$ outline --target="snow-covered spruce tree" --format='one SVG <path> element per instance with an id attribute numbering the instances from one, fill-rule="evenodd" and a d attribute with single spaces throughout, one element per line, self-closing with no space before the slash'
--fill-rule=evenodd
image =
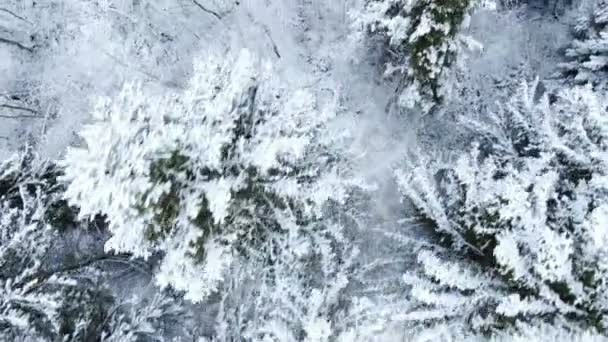
<path id="1" fill-rule="evenodd" d="M 68 202 L 79 207 L 81 217 L 105 214 L 112 236 L 105 245 L 108 249 L 144 257 L 160 252 L 163 260 L 156 275 L 159 284 L 184 291 L 188 299 L 200 301 L 218 289 L 234 259 L 240 257 L 273 263 L 278 251 L 272 242 L 275 234 L 286 234 L 294 241 L 313 233 L 324 203 L 331 199 L 342 200 L 346 194 L 335 167 L 341 157 L 329 153 L 328 146 L 317 140 L 319 129 L 337 112 L 318 106 L 311 93 L 301 90 L 293 91 L 272 72 L 269 66 L 244 50 L 234 57 L 213 56 L 195 63 L 194 74 L 187 90 L 174 95 L 158 96 L 136 85 L 126 85 L 119 97 L 101 102 L 94 113 L 95 122 L 85 127 L 81 133 L 85 146 L 69 149 L 65 160 Z"/>
<path id="2" fill-rule="evenodd" d="M 608 209 L 608 146 L 607 95 L 590 90 L 590 86 L 562 90 L 553 96 L 536 97 L 536 86 L 524 85 L 513 101 L 501 111 L 488 117 L 487 124 L 478 124 L 473 128 L 479 138 L 471 152 L 460 156 L 456 162 L 422 161 L 397 174 L 403 193 L 417 208 L 421 216 L 432 221 L 432 226 L 446 248 L 431 248 L 420 254 L 421 271 L 406 275 L 407 282 L 413 286 L 413 298 L 421 305 L 412 315 L 413 320 L 434 321 L 449 320 L 450 324 L 460 324 L 461 328 L 485 331 L 525 323 L 534 325 L 543 322 L 572 327 L 605 331 L 608 326 L 605 316 L 608 310 L 606 258 L 608 254 L 606 224 Z"/>
<path id="3" fill-rule="evenodd" d="M 474 2 L 470 0 L 368 0 L 356 23 L 363 25 L 371 36 L 380 35 L 386 50 L 386 75 L 397 74 L 400 79 L 397 91 L 399 102 L 407 107 L 420 106 L 425 112 L 444 98 L 446 89 L 442 86 L 446 77 L 446 71 L 453 63 L 460 45 L 458 33 L 462 25 L 466 24 L 469 12 Z"/>
<path id="4" fill-rule="evenodd" d="M 175 308 L 175 299 L 161 292 L 151 301 L 140 300 L 122 301 L 109 287 L 109 283 L 105 280 L 109 269 L 102 264 L 121 258 L 96 253 L 90 250 L 80 254 L 73 251 L 66 251 L 64 247 L 79 241 L 69 240 L 70 231 L 92 229 L 87 223 L 81 223 L 76 220 L 77 210 L 68 206 L 62 196 L 64 188 L 57 178 L 62 174 L 61 169 L 51 162 L 39 159 L 30 147 L 0 164 L 0 339 L 8 341 L 157 341 L 165 332 L 162 325 L 171 317 L 182 313 Z M 165 303 L 170 299 L 171 305 Z"/>
<path id="5" fill-rule="evenodd" d="M 573 34 L 575 38 L 571 45 L 567 48 L 565 54 L 567 61 L 559 65 L 560 71 L 566 76 L 570 78 L 577 84 L 584 84 L 589 83 L 596 87 L 606 89 L 606 73 L 608 69 L 608 1 L 602 0 L 589 0 L 581 2 L 580 9 L 580 14 L 573 28 Z"/>

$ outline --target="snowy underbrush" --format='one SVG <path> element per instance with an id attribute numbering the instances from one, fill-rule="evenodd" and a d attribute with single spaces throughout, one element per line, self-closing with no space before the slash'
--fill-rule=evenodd
<path id="1" fill-rule="evenodd" d="M 113 285 L 112 278 L 119 274 L 131 273 L 131 269 L 139 264 L 123 255 L 105 254 L 99 247 L 105 239 L 103 232 L 103 220 L 85 221 L 81 222 L 76 219 L 77 211 L 63 200 L 64 185 L 57 179 L 62 175 L 62 168 L 54 163 L 39 157 L 30 147 L 0 164 L 0 339 L 8 341 L 75 341 L 92 340 L 115 341 L 140 341 L 145 338 L 155 341 L 172 334 L 183 334 L 187 323 L 174 321 L 184 314 L 180 302 L 168 292 L 160 292 L 152 288 L 139 292 L 139 296 L 123 297 Z"/>

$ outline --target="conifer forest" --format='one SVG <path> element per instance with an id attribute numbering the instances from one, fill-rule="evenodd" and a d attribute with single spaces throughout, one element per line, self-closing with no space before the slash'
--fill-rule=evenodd
<path id="1" fill-rule="evenodd" d="M 608 341 L 608 0 L 0 0 L 0 342 L 443 342 L 458 341 L 583 342 Z"/>

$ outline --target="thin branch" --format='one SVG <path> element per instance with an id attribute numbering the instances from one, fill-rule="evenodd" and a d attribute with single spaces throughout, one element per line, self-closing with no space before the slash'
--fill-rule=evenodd
<path id="1" fill-rule="evenodd" d="M 43 117 L 39 115 L 39 114 L 36 110 L 29 108 L 25 107 L 6 104 L 2 104 L 1 103 L 0 108 L 5 108 L 14 110 L 18 110 L 28 112 L 33 114 L 8 115 L 2 114 L 0 114 L 0 118 L 17 119 L 27 118 L 31 118 L 42 119 Z"/>
<path id="2" fill-rule="evenodd" d="M 60 268 L 47 271 L 42 271 L 32 275 L 32 276 L 26 278 L 26 282 L 33 279 L 37 279 L 37 284 L 34 285 L 27 290 L 26 293 L 30 293 L 36 289 L 44 285 L 46 281 L 54 275 L 59 274 L 63 274 L 84 269 L 84 268 L 92 266 L 97 263 L 104 262 L 115 262 L 125 264 L 145 274 L 150 275 L 151 272 L 135 262 L 129 262 L 128 260 L 124 260 L 120 257 L 103 254 L 99 256 L 77 263 Z"/>
<path id="3" fill-rule="evenodd" d="M 270 41 L 273 48 L 273 50 L 278 59 L 282 58 L 281 57 L 277 46 L 275 42 L 270 33 L 270 32 L 269 28 L 265 25 L 262 24 L 263 29 Z"/>
<path id="4" fill-rule="evenodd" d="M 222 16 L 218 13 L 205 7 L 197 1 L 196 0 L 192 0 L 194 4 L 198 7 L 203 11 L 214 16 L 215 17 L 219 20 L 222 20 Z"/>
<path id="5" fill-rule="evenodd" d="M 14 17 L 19 19 L 31 25 L 33 23 L 22 17 L 13 12 L 9 10 L 4 8 L 0 8 L 0 11 L 3 12 L 7 13 L 13 16 Z"/>
<path id="6" fill-rule="evenodd" d="M 21 119 L 28 118 L 43 119 L 43 117 L 35 115 L 17 115 L 13 116 L 9 115 L 0 115 L 0 118 L 15 119 Z"/>
<path id="7" fill-rule="evenodd" d="M 35 50 L 34 49 L 30 47 L 28 47 L 16 41 L 0 37 L 0 43 L 4 43 L 18 47 L 20 49 L 27 51 L 31 53 Z"/>
<path id="8" fill-rule="evenodd" d="M 143 265 L 129 258 L 127 259 L 123 258 L 125 257 L 109 256 L 105 261 L 117 263 L 121 263 L 122 264 L 132 268 L 135 269 L 141 273 L 147 275 L 151 275 L 150 271 L 146 269 L 147 267 L 145 264 Z"/>
<path id="9" fill-rule="evenodd" d="M 281 57 L 277 46 L 270 32 L 270 30 L 268 26 L 255 20 L 251 13 L 248 13 L 248 17 L 252 20 L 253 23 L 259 25 L 262 29 L 269 40 L 272 46 L 274 52 L 276 56 L 280 59 Z"/>
<path id="10" fill-rule="evenodd" d="M 123 306 L 130 304 L 129 302 L 126 302 L 115 305 L 114 308 L 109 312 L 108 312 L 101 325 L 99 326 L 104 327 L 108 324 L 109 321 L 119 309 Z M 116 330 L 117 326 L 113 325 L 112 326 L 112 335 L 109 336 L 113 336 L 114 331 Z"/>
<path id="11" fill-rule="evenodd" d="M 17 110 L 26 111 L 36 115 L 40 114 L 35 110 L 30 108 L 19 106 L 6 104 L 2 104 L 1 103 L 0 108 L 5 108 Z"/>

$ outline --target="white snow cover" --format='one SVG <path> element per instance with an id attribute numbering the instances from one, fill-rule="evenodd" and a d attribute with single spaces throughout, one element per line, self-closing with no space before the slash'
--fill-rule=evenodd
<path id="1" fill-rule="evenodd" d="M 434 18 L 435 0 L 297 0 L 289 1 L 153 0 L 147 1 L 7 0 L 0 5 L 0 158 L 32 139 L 42 154 L 59 160 L 65 172 L 58 186 L 85 223 L 102 213 L 110 227 L 105 256 L 126 255 L 150 267 L 153 292 L 173 295 L 146 298 L 151 304 L 126 315 L 135 328 L 111 321 L 114 333 L 103 332 L 102 341 L 174 340 L 225 341 L 606 341 L 608 210 L 606 164 L 608 129 L 605 88 L 607 1 L 587 0 L 564 7 L 569 1 L 471 1 L 462 22 L 451 25 Z M 36 282 L 20 284 L 0 276 L 0 326 L 9 325 L 24 333 L 23 341 L 46 340 L 27 325 L 38 317 L 14 303 L 23 303 L 55 319 L 66 298 L 39 294 Z M 41 222 L 41 211 L 29 218 L 6 202 L 0 205 L 0 254 L 20 245 L 36 261 L 14 277 L 27 277 L 43 262 L 36 248 L 52 243 L 33 222 Z M 430 79 L 438 81 L 442 106 L 432 101 L 425 83 L 415 78 L 407 46 L 434 30 L 445 33 L 455 29 L 455 35 L 421 52 Z M 160 327 L 148 319 L 164 317 L 166 303 L 178 304 L 178 298 L 186 298 L 188 314 Z M 179 337 L 165 327 L 187 322 L 197 328 Z M 127 295 L 139 291 L 129 281 L 110 284 Z M 448 51 L 455 59 L 450 68 L 444 64 Z M 390 14 L 392 6 L 400 6 L 400 14 Z"/>

